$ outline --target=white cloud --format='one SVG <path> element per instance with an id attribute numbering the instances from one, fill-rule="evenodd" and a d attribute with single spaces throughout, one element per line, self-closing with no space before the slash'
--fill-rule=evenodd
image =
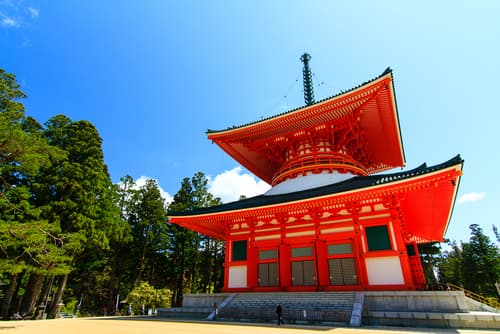
<path id="1" fill-rule="evenodd" d="M 473 192 L 469 193 L 468 193 L 461 195 L 458 199 L 458 203 L 461 204 L 469 202 L 474 202 L 479 201 L 485 198 L 486 194 L 487 193 L 481 192 L 479 193 Z"/>
<path id="2" fill-rule="evenodd" d="M 22 6 L 22 1 L 15 2 L 0 0 L 0 27 L 9 28 L 15 28 L 26 27 L 27 19 L 37 19 L 40 13 L 39 9 L 31 6 L 26 7 Z"/>
<path id="3" fill-rule="evenodd" d="M 0 25 L 4 27 L 11 28 L 16 28 L 20 26 L 19 22 L 18 22 L 14 19 L 10 17 L 3 15 L 0 14 L 1 16 Z"/>
<path id="4" fill-rule="evenodd" d="M 241 195 L 248 197 L 259 195 L 267 191 L 271 187 L 263 181 L 257 179 L 251 174 L 244 172 L 242 168 L 238 166 L 228 171 L 224 171 L 223 173 L 216 175 L 212 180 L 209 176 L 208 191 L 216 197 L 220 197 L 223 202 L 226 203 L 238 200 Z"/>
<path id="5" fill-rule="evenodd" d="M 39 14 L 39 10 L 35 8 L 31 7 L 27 7 L 27 10 L 33 19 L 38 18 Z"/>
<path id="6" fill-rule="evenodd" d="M 172 202 L 173 201 L 173 197 L 160 186 L 157 180 L 154 180 L 157 182 L 161 197 L 165 200 L 166 204 L 168 204 Z M 145 185 L 147 180 L 152 178 L 144 176 L 140 176 L 135 182 L 136 187 L 139 188 Z"/>

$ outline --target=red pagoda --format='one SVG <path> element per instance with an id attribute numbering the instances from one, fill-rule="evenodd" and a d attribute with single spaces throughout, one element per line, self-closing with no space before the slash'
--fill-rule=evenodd
<path id="1" fill-rule="evenodd" d="M 309 54 L 301 56 L 303 64 L 305 106 L 256 122 L 219 131 L 207 131 L 208 137 L 244 167 L 273 187 L 262 195 L 217 206 L 179 213 L 170 213 L 169 222 L 226 242 L 224 291 L 410 290 L 421 289 L 426 285 L 417 244 L 441 242 L 449 223 L 462 172 L 463 160 L 458 156 L 436 166 L 423 165 L 412 170 L 392 173 L 379 173 L 405 164 L 393 82 L 392 71 L 388 69 L 378 77 L 355 88 L 318 102 L 314 101 Z"/>

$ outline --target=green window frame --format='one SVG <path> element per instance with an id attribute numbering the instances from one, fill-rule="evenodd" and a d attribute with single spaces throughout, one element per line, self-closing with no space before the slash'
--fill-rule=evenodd
<path id="1" fill-rule="evenodd" d="M 300 247 L 292 248 L 291 253 L 291 257 L 294 258 L 305 257 L 309 257 L 313 256 L 313 251 L 311 246 L 306 246 L 308 247 Z"/>
<path id="2" fill-rule="evenodd" d="M 270 260 L 277 259 L 277 250 L 273 249 L 271 250 L 260 250 L 259 253 L 259 260 Z"/>
<path id="3" fill-rule="evenodd" d="M 339 255 L 352 254 L 352 245 L 349 243 L 344 243 L 340 244 L 334 244 L 328 245 L 328 255 Z"/>
<path id="4" fill-rule="evenodd" d="M 368 245 L 368 251 L 392 250 L 391 243 L 390 239 L 387 225 L 376 226 L 366 227 L 366 234 Z"/>

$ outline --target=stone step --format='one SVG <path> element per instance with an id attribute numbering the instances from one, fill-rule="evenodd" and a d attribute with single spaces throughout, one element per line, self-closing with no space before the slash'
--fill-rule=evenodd
<path id="1" fill-rule="evenodd" d="M 324 323 L 328 322 L 335 323 L 345 323 L 349 322 L 355 296 L 355 292 L 273 292 L 269 293 L 239 293 L 234 298 L 227 306 L 220 310 L 218 317 L 220 319 L 224 319 L 256 321 L 268 321 L 276 319 L 275 308 L 277 304 L 281 304 L 283 309 L 283 319 L 289 323 Z"/>
<path id="2" fill-rule="evenodd" d="M 190 319 L 201 320 L 205 319 L 210 312 L 211 312 L 211 308 L 207 307 L 179 307 L 175 308 L 157 308 L 157 317 L 180 319 Z"/>

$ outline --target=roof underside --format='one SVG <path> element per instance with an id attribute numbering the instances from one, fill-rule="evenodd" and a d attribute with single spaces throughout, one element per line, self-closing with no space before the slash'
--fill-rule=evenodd
<path id="1" fill-rule="evenodd" d="M 322 135 L 328 131 L 319 134 L 318 130 L 326 125 L 336 127 L 348 125 L 360 130 L 355 134 L 363 137 L 361 141 L 363 145 L 362 149 L 369 157 L 367 170 L 370 174 L 405 165 L 405 160 L 399 125 L 392 75 L 391 70 L 386 70 L 382 75 L 375 79 L 341 94 L 320 101 L 310 106 L 306 106 L 260 121 L 219 131 L 207 131 L 208 137 L 238 162 L 264 181 L 270 184 L 274 175 L 280 167 L 280 163 L 270 157 L 267 143 L 275 149 L 286 146 L 285 142 L 290 138 L 294 138 L 301 133 L 310 133 Z"/>
<path id="2" fill-rule="evenodd" d="M 225 239 L 225 223 L 237 219 L 268 214 L 286 213 L 293 207 L 312 207 L 326 203 L 345 203 L 352 201 L 396 194 L 401 194 L 399 205 L 410 240 L 417 242 L 427 242 L 442 241 L 450 219 L 458 187 L 463 164 L 463 160 L 458 155 L 448 161 L 441 164 L 429 167 L 424 164 L 414 170 L 388 174 L 354 177 L 345 181 L 313 189 L 278 195 L 262 195 L 239 201 L 193 211 L 169 214 L 170 222 L 178 224 L 192 230 L 220 239 Z"/>

